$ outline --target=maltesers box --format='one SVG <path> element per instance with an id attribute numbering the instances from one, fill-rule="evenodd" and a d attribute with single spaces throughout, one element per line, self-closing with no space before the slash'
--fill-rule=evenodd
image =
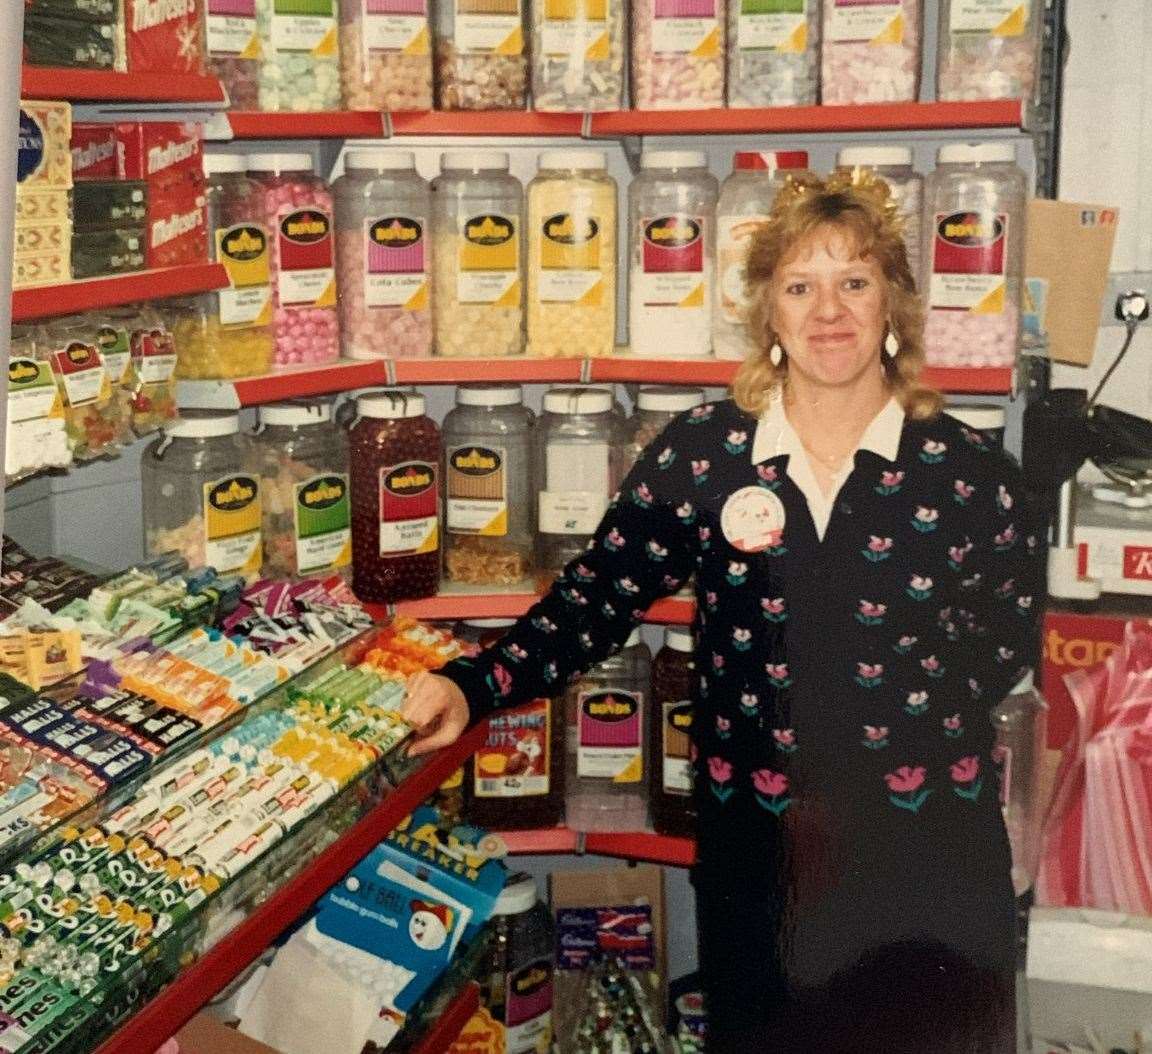
<path id="1" fill-rule="evenodd" d="M 150 190 L 147 203 L 146 244 L 146 267 L 151 268 L 166 267 L 206 262 L 208 257 L 206 202 L 201 181 L 189 181 L 165 191 Z"/>
<path id="2" fill-rule="evenodd" d="M 118 178 L 117 139 L 114 126 L 106 123 L 82 123 L 73 124 L 71 140 L 72 172 L 74 181 L 108 180 Z"/>
<path id="3" fill-rule="evenodd" d="M 158 190 L 186 182 L 190 179 L 203 180 L 203 148 L 200 124 L 180 122 L 122 122 L 114 126 L 117 145 L 117 169 L 115 175 L 119 179 L 148 181 L 150 190 Z"/>
<path id="4" fill-rule="evenodd" d="M 203 0 L 124 0 L 127 64 L 129 72 L 200 74 L 204 71 Z"/>

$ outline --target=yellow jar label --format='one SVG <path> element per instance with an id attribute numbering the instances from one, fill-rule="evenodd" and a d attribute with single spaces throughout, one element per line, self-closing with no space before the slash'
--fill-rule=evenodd
<path id="1" fill-rule="evenodd" d="M 243 223 L 215 230 L 216 256 L 227 272 L 230 287 L 217 293 L 220 325 L 238 329 L 271 324 L 272 304 L 270 277 L 269 242 L 267 231 L 256 223 Z"/>
<path id="2" fill-rule="evenodd" d="M 554 213 L 544 219 L 539 230 L 541 271 L 538 280 L 538 296 L 541 303 L 572 303 L 595 307 L 602 303 L 604 286 L 601 268 L 602 219 L 585 212 Z"/>
<path id="3" fill-rule="evenodd" d="M 203 484 L 203 503 L 205 534 L 205 563 L 222 574 L 233 573 L 255 575 L 262 565 L 262 506 L 258 479 L 246 474 L 234 474 Z"/>
<path id="4" fill-rule="evenodd" d="M 467 217 L 461 225 L 458 256 L 457 299 L 460 304 L 485 304 L 501 307 L 517 307 L 520 301 L 519 260 L 519 240 L 514 219 L 493 212 Z"/>

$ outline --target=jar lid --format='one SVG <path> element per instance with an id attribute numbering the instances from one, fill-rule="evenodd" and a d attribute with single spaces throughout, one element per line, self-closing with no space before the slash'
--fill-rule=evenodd
<path id="1" fill-rule="evenodd" d="M 395 170 L 415 170 L 415 155 L 413 151 L 382 149 L 352 149 L 347 152 L 345 161 L 346 167 L 369 169 L 378 171 Z"/>
<path id="2" fill-rule="evenodd" d="M 313 401 L 303 400 L 268 404 L 259 408 L 258 417 L 260 425 L 277 426 L 305 426 L 329 422 L 332 417 L 332 407 L 330 402 L 318 400 Z"/>
<path id="3" fill-rule="evenodd" d="M 978 430 L 988 430 L 1003 429 L 1006 424 L 1006 414 L 1002 407 L 974 404 L 950 405 L 945 407 L 947 413 L 954 417 L 970 428 Z"/>
<path id="4" fill-rule="evenodd" d="M 277 174 L 283 171 L 301 171 L 311 173 L 313 169 L 313 161 L 310 154 L 302 152 L 292 152 L 290 153 L 257 153 L 249 155 L 247 159 L 247 167 L 249 172 L 268 172 Z"/>
<path id="5" fill-rule="evenodd" d="M 1030 693 L 1034 688 L 1034 674 L 1031 668 L 1011 690 L 1010 695 Z"/>
<path id="6" fill-rule="evenodd" d="M 551 413 L 564 414 L 594 414 L 608 412 L 612 407 L 612 392 L 602 388 L 561 387 L 549 390 L 544 397 L 544 410 Z"/>
<path id="7" fill-rule="evenodd" d="M 791 170 L 807 169 L 809 162 L 808 151 L 739 151 L 734 154 L 733 167 L 737 170 L 756 170 L 773 171 L 782 169 Z"/>
<path id="8" fill-rule="evenodd" d="M 249 160 L 244 154 L 228 153 L 206 153 L 203 157 L 203 170 L 206 175 L 225 173 L 244 173 L 247 169 Z"/>
<path id="9" fill-rule="evenodd" d="M 206 412 L 186 415 L 164 427 L 164 434 L 171 438 L 210 438 L 238 434 L 240 426 L 238 414 L 224 411 Z"/>
<path id="10" fill-rule="evenodd" d="M 661 386 L 648 386 L 641 388 L 638 394 L 637 405 L 640 410 L 650 410 L 668 412 L 682 412 L 700 405 L 704 402 L 704 393 L 702 389 L 693 387 Z"/>
<path id="11" fill-rule="evenodd" d="M 425 400 L 422 394 L 405 389 L 382 389 L 360 397 L 356 400 L 356 409 L 359 416 L 375 419 L 398 419 L 419 417 L 425 413 Z"/>
<path id="12" fill-rule="evenodd" d="M 473 151 L 446 151 L 441 158 L 441 171 L 452 169 L 460 169 L 476 171 L 486 169 L 494 169 L 507 170 L 509 166 L 509 156 L 507 152 L 499 151 Z"/>
<path id="13" fill-rule="evenodd" d="M 547 150 L 540 153 L 538 160 L 538 169 L 605 169 L 607 165 L 606 155 L 603 151 L 595 150 Z"/>
<path id="14" fill-rule="evenodd" d="M 707 168 L 707 154 L 702 151 L 685 151 L 649 151 L 641 154 L 641 168 L 648 169 Z"/>
<path id="15" fill-rule="evenodd" d="M 678 627 L 668 627 L 665 632 L 665 645 L 675 651 L 689 653 L 694 652 L 694 641 L 692 633 L 689 629 Z"/>
<path id="16" fill-rule="evenodd" d="M 503 889 L 497 899 L 494 909 L 494 914 L 499 915 L 521 914 L 532 909 L 538 901 L 538 892 L 535 880 L 529 875 L 521 872 L 511 875 L 507 878 Z"/>
<path id="17" fill-rule="evenodd" d="M 900 146 L 855 146 L 842 148 L 837 155 L 837 165 L 848 167 L 859 166 L 898 166 L 911 165 L 913 161 L 913 152 L 911 148 Z"/>
<path id="18" fill-rule="evenodd" d="M 494 384 L 483 384 L 459 385 L 456 391 L 456 405 L 492 407 L 497 406 L 520 405 L 523 401 L 523 392 L 519 385 Z"/>
<path id="19" fill-rule="evenodd" d="M 1013 143 L 995 142 L 973 143 L 949 144 L 941 147 L 938 152 L 938 163 L 1014 163 L 1016 159 L 1016 151 Z"/>
<path id="20" fill-rule="evenodd" d="M 505 629 L 515 625 L 517 620 L 512 618 L 487 618 L 483 619 L 470 619 L 462 620 L 462 624 L 469 627 L 480 629 Z"/>

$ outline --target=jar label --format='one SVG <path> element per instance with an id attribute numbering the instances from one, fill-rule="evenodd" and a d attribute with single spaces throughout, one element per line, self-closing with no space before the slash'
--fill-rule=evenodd
<path id="1" fill-rule="evenodd" d="M 66 405 L 74 408 L 109 399 L 111 395 L 111 389 L 101 356 L 95 346 L 81 341 L 75 341 L 53 354 L 53 369 L 62 387 Z"/>
<path id="2" fill-rule="evenodd" d="M 15 358 L 10 361 L 8 369 L 8 386 L 7 421 L 11 423 L 54 417 L 63 417 L 63 408 L 50 363 L 25 358 Z"/>
<path id="3" fill-rule="evenodd" d="M 384 558 L 396 557 L 436 552 L 439 544 L 438 522 L 437 467 L 431 463 L 422 461 L 408 461 L 379 469 L 379 555 Z"/>
<path id="4" fill-rule="evenodd" d="M 425 238 L 426 222 L 423 217 L 387 216 L 366 219 L 364 226 L 365 255 L 364 274 L 364 303 L 370 307 L 397 307 L 410 311 L 422 311 L 428 308 L 428 278 L 426 270 Z"/>
<path id="5" fill-rule="evenodd" d="M 506 1054 L 504 1027 L 492 1015 L 487 1007 L 482 1006 L 477 1009 L 447 1050 L 447 1054 Z"/>
<path id="6" fill-rule="evenodd" d="M 272 298 L 270 280 L 270 258 L 268 233 L 264 227 L 255 223 L 242 223 L 215 230 L 216 259 L 224 266 L 231 287 L 217 292 L 219 321 L 221 325 L 238 329 L 271 324 L 272 315 Z"/>
<path id="7" fill-rule="evenodd" d="M 508 533 L 506 458 L 506 449 L 470 445 L 450 448 L 447 453 L 447 477 L 446 528 L 451 533 L 470 534 L 502 537 Z"/>
<path id="8" fill-rule="evenodd" d="M 607 508 L 608 499 L 602 491 L 543 491 L 538 496 L 538 531 L 543 534 L 564 534 L 593 535 Z"/>
<path id="9" fill-rule="evenodd" d="M 717 58 L 721 50 L 721 27 L 714 0 L 649 0 L 652 4 L 652 49 L 654 53 L 675 54 L 688 54 L 695 58 Z"/>
<path id="10" fill-rule="evenodd" d="M 543 20 L 539 30 L 541 52 L 548 57 L 581 57 L 588 61 L 607 61 L 610 57 L 610 35 L 608 25 L 610 0 L 544 0 Z"/>
<path id="11" fill-rule="evenodd" d="M 1005 308 L 1008 215 L 1001 213 L 966 211 L 950 213 L 937 213 L 934 218 L 932 265 L 929 299 L 931 309 L 966 311 L 976 314 L 1001 314 Z"/>
<path id="12" fill-rule="evenodd" d="M 487 740 L 474 757 L 474 795 L 479 798 L 518 798 L 549 794 L 550 787 L 551 704 L 549 700 L 539 699 L 514 714 L 497 714 L 490 718 Z"/>
<path id="13" fill-rule="evenodd" d="M 693 784 L 690 756 L 691 741 L 690 735 L 693 719 L 693 703 L 689 700 L 666 702 L 662 705 L 662 785 L 664 793 L 674 795 L 686 795 L 691 793 Z"/>
<path id="14" fill-rule="evenodd" d="M 134 330 L 130 336 L 132 362 L 137 379 L 144 384 L 167 384 L 173 377 L 177 362 L 177 355 L 173 339 L 169 331 L 161 325 Z"/>
<path id="15" fill-rule="evenodd" d="M 313 574 L 347 566 L 351 563 L 350 496 L 348 477 L 342 473 L 315 476 L 295 486 L 294 525 L 296 567 L 298 574 Z"/>
<path id="16" fill-rule="evenodd" d="M 1024 34 L 1028 26 L 1031 1 L 1009 0 L 952 0 L 950 12 L 950 32 L 955 33 L 979 33 L 1002 37 L 1018 37 Z"/>
<path id="17" fill-rule="evenodd" d="M 902 0 L 832 0 L 831 12 L 826 24 L 829 41 L 836 43 L 861 43 L 875 45 L 899 45 L 904 43 L 905 20 Z"/>
<path id="18" fill-rule="evenodd" d="M 259 572 L 262 562 L 261 530 L 262 508 L 258 479 L 246 474 L 234 474 L 203 484 L 203 508 L 205 539 L 205 564 L 214 568 L 221 574 L 237 573 L 249 576 Z"/>
<path id="19" fill-rule="evenodd" d="M 207 48 L 210 55 L 224 55 L 246 59 L 256 59 L 261 55 L 256 25 L 255 0 L 208 0 L 206 27 Z"/>
<path id="20" fill-rule="evenodd" d="M 552 958 L 542 958 L 506 975 L 505 990 L 505 1054 L 534 1054 L 538 1051 L 549 1049 L 552 1028 L 553 978 L 554 964 Z"/>
<path id="21" fill-rule="evenodd" d="M 740 0 L 740 6 L 737 30 L 737 44 L 741 50 L 773 50 L 786 53 L 803 53 L 807 47 L 807 0 Z"/>
<path id="22" fill-rule="evenodd" d="M 577 773 L 579 777 L 608 779 L 618 783 L 639 783 L 643 778 L 642 742 L 644 698 L 643 693 L 612 690 L 596 690 L 577 694 Z"/>
<path id="23" fill-rule="evenodd" d="M 602 235 L 603 220 L 582 211 L 555 213 L 543 220 L 538 235 L 540 242 L 540 269 L 537 275 L 537 295 L 540 303 L 562 303 L 599 308 L 603 301 L 604 283 L 601 271 Z"/>
<path id="24" fill-rule="evenodd" d="M 454 43 L 457 51 L 519 57 L 524 49 L 521 10 L 519 0 L 454 0 Z"/>
<path id="25" fill-rule="evenodd" d="M 271 42 L 274 52 L 305 52 L 317 57 L 335 58 L 337 54 L 337 30 L 335 14 L 335 0 L 272 0 Z"/>
<path id="26" fill-rule="evenodd" d="M 766 214 L 724 215 L 718 218 L 718 235 L 717 254 L 719 273 L 719 297 L 721 314 L 724 321 L 732 325 L 743 325 L 747 320 L 746 313 L 750 304 L 745 286 L 747 258 L 751 240 L 758 227 L 769 219 Z"/>
<path id="27" fill-rule="evenodd" d="M 298 307 L 334 307 L 336 296 L 331 216 L 323 207 L 315 206 L 301 209 L 289 206 L 278 214 L 278 246 L 279 254 L 278 293 L 280 305 Z"/>
<path id="28" fill-rule="evenodd" d="M 429 54 L 430 48 L 426 0 L 362 0 L 361 19 L 363 48 L 369 54 L 387 52 L 416 56 Z"/>
<path id="29" fill-rule="evenodd" d="M 499 214 L 488 213 L 474 216 L 462 222 L 458 258 L 457 299 L 460 304 L 489 304 L 497 307 L 516 308 L 520 306 L 519 247 L 515 220 Z"/>
<path id="30" fill-rule="evenodd" d="M 640 271 L 634 276 L 635 284 L 634 294 L 645 309 L 669 309 L 677 312 L 704 310 L 707 306 L 704 252 L 704 218 L 685 215 L 667 215 L 642 220 L 642 237 Z"/>

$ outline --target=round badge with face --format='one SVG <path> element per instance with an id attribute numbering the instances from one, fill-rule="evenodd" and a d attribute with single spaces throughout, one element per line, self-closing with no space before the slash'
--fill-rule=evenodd
<path id="1" fill-rule="evenodd" d="M 757 486 L 748 486 L 738 490 L 729 496 L 723 507 L 721 515 L 721 526 L 724 536 L 733 547 L 745 553 L 761 552 L 780 545 L 786 518 L 784 506 L 779 498 L 772 492 Z"/>

